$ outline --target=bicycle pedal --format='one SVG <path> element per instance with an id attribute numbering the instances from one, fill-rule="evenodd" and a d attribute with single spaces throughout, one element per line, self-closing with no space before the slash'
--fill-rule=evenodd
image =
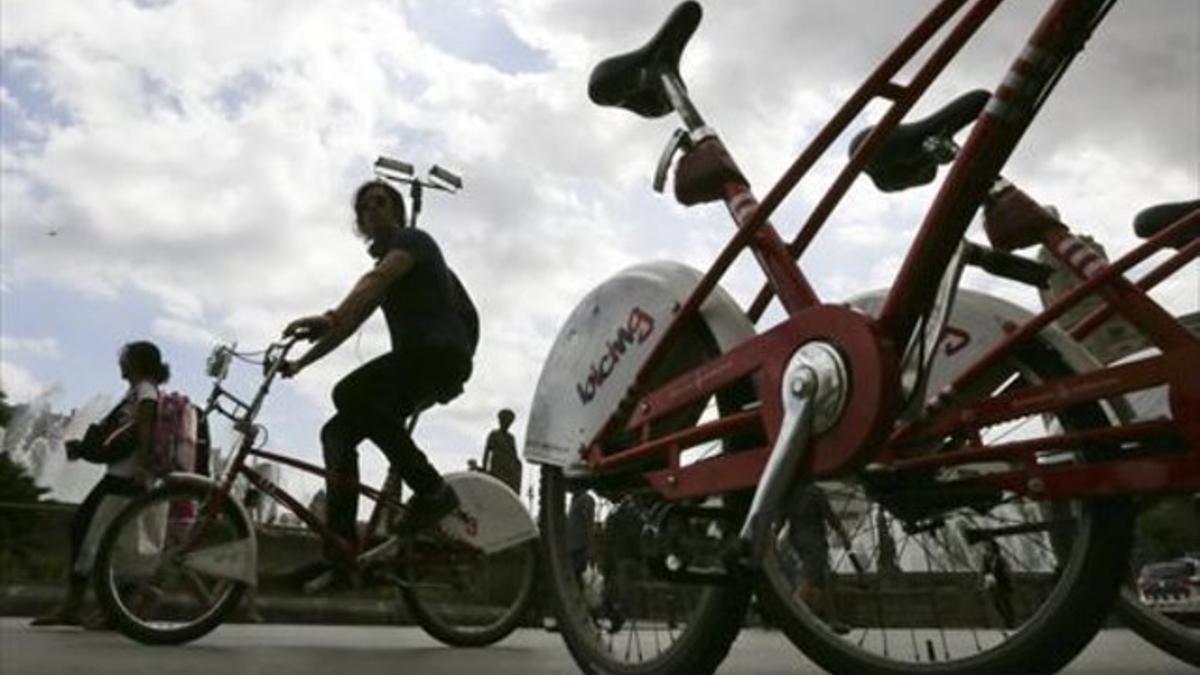
<path id="1" fill-rule="evenodd" d="M 399 539 L 395 536 L 391 536 L 382 542 L 362 553 L 356 558 L 356 562 L 360 565 L 371 565 L 394 555 L 398 549 L 399 545 Z"/>
<path id="2" fill-rule="evenodd" d="M 322 573 L 316 577 L 306 582 L 302 586 L 302 592 L 306 595 L 313 595 L 321 592 L 333 584 L 334 574 L 331 569 Z"/>
<path id="3" fill-rule="evenodd" d="M 344 591 L 357 590 L 363 586 L 362 574 L 356 571 L 340 574 L 335 568 L 324 572 L 302 586 L 302 592 L 307 595 L 312 595 L 329 591 Z"/>
<path id="4" fill-rule="evenodd" d="M 382 584 L 390 585 L 398 587 L 406 587 L 411 586 L 403 578 L 393 573 L 381 570 L 373 578 L 377 583 Z"/>

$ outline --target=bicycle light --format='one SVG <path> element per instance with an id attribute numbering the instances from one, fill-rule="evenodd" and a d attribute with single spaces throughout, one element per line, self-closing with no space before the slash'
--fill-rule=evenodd
<path id="1" fill-rule="evenodd" d="M 461 189 L 463 184 L 461 177 L 435 164 L 429 170 L 429 175 L 452 187 L 456 190 Z"/>
<path id="2" fill-rule="evenodd" d="M 228 372 L 231 358 L 230 352 L 223 346 L 217 346 L 209 356 L 206 362 L 206 371 L 209 377 L 220 380 L 224 379 Z"/>
<path id="3" fill-rule="evenodd" d="M 376 160 L 374 165 L 377 170 L 382 169 L 406 176 L 412 176 L 414 172 L 414 166 L 409 163 L 383 156 L 379 156 Z"/>

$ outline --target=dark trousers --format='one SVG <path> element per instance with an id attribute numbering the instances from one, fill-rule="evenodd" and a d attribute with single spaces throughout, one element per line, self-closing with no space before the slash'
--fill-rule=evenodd
<path id="1" fill-rule="evenodd" d="M 354 484 L 359 478 L 357 446 L 367 438 L 382 451 L 403 480 L 417 495 L 426 494 L 441 487 L 443 479 L 405 430 L 405 420 L 421 405 L 449 400 L 459 393 L 471 370 L 470 360 L 454 350 L 423 349 L 401 352 L 393 352 L 377 357 L 348 374 L 334 387 L 333 396 L 336 412 L 320 432 L 326 468 L 337 478 L 327 479 L 327 515 L 330 527 L 342 537 L 353 541 L 357 516 L 358 494 Z"/>
<path id="2" fill-rule="evenodd" d="M 87 583 L 88 575 L 77 572 L 75 566 L 82 545 L 99 506 L 107 496 L 136 496 L 142 492 L 142 488 L 131 479 L 105 475 L 91 490 L 73 514 L 69 532 L 69 549 L 70 555 L 69 580 L 72 585 L 83 585 Z"/>

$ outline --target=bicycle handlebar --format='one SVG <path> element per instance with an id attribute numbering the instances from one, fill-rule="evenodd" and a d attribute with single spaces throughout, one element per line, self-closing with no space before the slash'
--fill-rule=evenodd
<path id="1" fill-rule="evenodd" d="M 287 354 L 300 340 L 309 338 L 309 334 L 295 334 L 280 341 L 271 343 L 266 350 L 263 363 L 264 378 L 268 381 L 273 378 L 278 371 L 279 367 L 285 360 Z"/>
<path id="2" fill-rule="evenodd" d="M 965 241 L 964 262 L 969 265 L 977 266 L 995 275 L 1039 288 L 1046 288 L 1053 273 L 1052 269 L 1045 264 L 1011 253 Z"/>
<path id="3" fill-rule="evenodd" d="M 236 343 L 228 345 L 221 344 L 216 347 L 208 359 L 207 372 L 214 380 L 205 413 L 216 411 L 235 422 L 239 426 L 248 427 L 252 424 L 288 352 L 301 340 L 303 336 L 290 336 L 282 340 L 270 343 L 263 352 L 237 352 L 234 347 Z M 225 389 L 221 384 L 227 375 L 230 363 L 235 358 L 254 363 L 258 362 L 252 356 L 259 353 L 263 354 L 263 377 L 252 400 L 247 402 Z M 231 402 L 234 407 L 228 410 L 221 406 L 222 402 Z"/>

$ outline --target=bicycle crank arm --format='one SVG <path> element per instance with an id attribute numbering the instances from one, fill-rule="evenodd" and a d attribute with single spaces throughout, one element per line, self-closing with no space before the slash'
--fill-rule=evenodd
<path id="1" fill-rule="evenodd" d="M 809 368 L 801 367 L 795 373 L 790 372 L 785 379 L 785 416 L 781 424 L 780 431 L 754 495 L 748 515 L 739 535 L 743 545 L 750 545 L 756 560 L 758 549 L 756 544 L 769 538 L 769 529 L 773 515 L 777 513 L 811 435 L 812 411 L 812 400 L 816 385 L 816 376 Z"/>
<path id="2" fill-rule="evenodd" d="M 837 350 L 825 342 L 810 342 L 802 347 L 793 355 L 784 371 L 781 396 L 784 409 L 784 417 L 777 437 L 753 498 L 747 518 L 739 535 L 743 548 L 749 547 L 752 562 L 760 558 L 760 544 L 770 540 L 770 527 L 786 496 L 795 484 L 801 461 L 813 436 L 830 428 L 840 414 L 845 404 L 846 368 Z"/>

